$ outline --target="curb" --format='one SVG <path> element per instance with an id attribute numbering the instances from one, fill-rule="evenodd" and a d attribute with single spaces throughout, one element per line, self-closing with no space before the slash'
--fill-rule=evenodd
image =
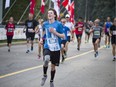
<path id="1" fill-rule="evenodd" d="M 12 42 L 12 45 L 21 45 L 26 44 L 26 41 L 21 41 L 23 42 Z M 7 43 L 2 43 L 1 45 L 0 43 L 0 47 L 8 46 L 7 45 Z"/>

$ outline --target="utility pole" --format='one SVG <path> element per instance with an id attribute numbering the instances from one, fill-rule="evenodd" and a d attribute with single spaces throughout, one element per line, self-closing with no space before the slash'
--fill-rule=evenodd
<path id="1" fill-rule="evenodd" d="M 0 0 L 0 25 L 2 21 L 3 11 L 3 0 Z"/>
<path id="2" fill-rule="evenodd" d="M 88 0 L 86 0 L 85 12 L 85 23 L 87 20 L 87 12 L 88 8 L 87 10 L 88 4 Z"/>

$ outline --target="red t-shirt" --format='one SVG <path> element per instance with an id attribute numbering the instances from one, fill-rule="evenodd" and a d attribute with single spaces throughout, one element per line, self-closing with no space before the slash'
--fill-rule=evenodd
<path id="1" fill-rule="evenodd" d="M 77 22 L 75 26 L 77 26 L 79 27 L 75 29 L 75 33 L 78 34 L 82 34 L 83 32 L 84 23 L 82 22 L 78 22 L 78 24 Z"/>
<path id="2" fill-rule="evenodd" d="M 6 31 L 6 35 L 11 36 L 15 35 L 14 34 L 15 25 L 12 23 L 13 24 L 9 23 L 5 25 L 7 26 L 5 27 Z"/>

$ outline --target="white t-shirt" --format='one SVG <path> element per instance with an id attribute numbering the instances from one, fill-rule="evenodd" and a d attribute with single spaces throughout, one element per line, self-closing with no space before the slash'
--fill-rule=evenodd
<path id="1" fill-rule="evenodd" d="M 39 31 L 38 35 L 42 38 L 43 34 L 42 36 L 43 33 L 42 31 L 43 31 L 42 25 L 38 25 Z"/>
<path id="2" fill-rule="evenodd" d="M 74 26 L 73 23 L 69 22 L 66 22 L 65 25 L 67 27 L 70 29 L 71 32 L 73 28 L 74 30 Z M 69 32 L 68 31 L 67 36 L 71 36 L 71 33 Z"/>

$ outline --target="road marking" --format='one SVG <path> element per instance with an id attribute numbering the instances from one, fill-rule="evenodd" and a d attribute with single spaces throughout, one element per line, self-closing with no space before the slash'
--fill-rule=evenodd
<path id="1" fill-rule="evenodd" d="M 37 66 L 25 69 L 11 73 L 4 75 L 0 76 L 0 79 L 4 78 L 18 74 L 32 70 L 40 68 L 44 67 L 42 66 L 44 65 L 41 65 Z M 71 60 L 76 58 L 90 53 L 94 51 L 95 50 L 90 50 L 90 51 L 82 53 L 78 55 L 73 56 L 66 59 L 65 61 Z M 98 49 L 100 50 L 104 48 L 105 47 L 103 46 Z"/>

